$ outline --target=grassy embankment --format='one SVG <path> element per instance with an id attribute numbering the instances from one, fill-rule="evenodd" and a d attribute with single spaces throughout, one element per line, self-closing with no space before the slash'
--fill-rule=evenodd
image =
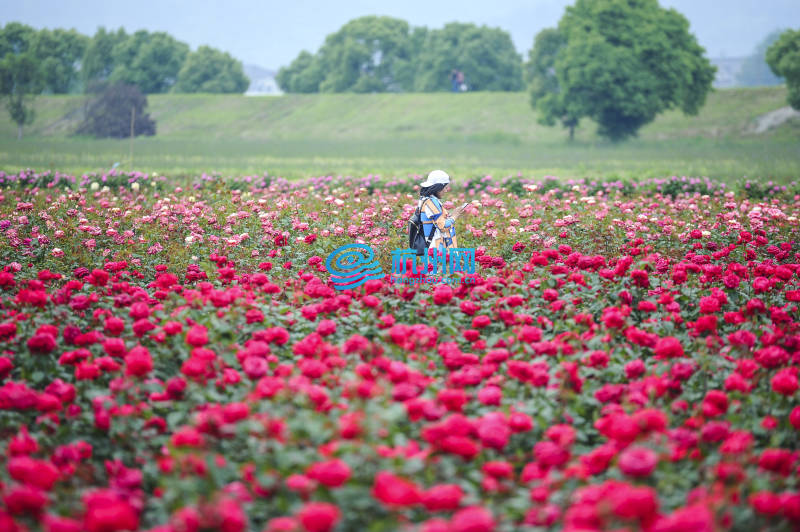
<path id="1" fill-rule="evenodd" d="M 758 116 L 786 105 L 785 87 L 714 91 L 698 116 L 688 117 L 676 110 L 664 114 L 641 130 L 639 138 L 615 145 L 596 137 L 594 122 L 583 121 L 572 144 L 566 141 L 566 130 L 538 125 L 526 93 L 289 95 L 278 97 L 253 97 L 221 95 L 149 95 L 149 111 L 157 123 L 157 135 L 134 140 L 134 169 L 176 176 L 218 172 L 224 175 L 269 174 L 291 177 L 346 174 L 353 175 L 379 174 L 385 176 L 423 173 L 440 166 L 456 176 L 522 174 L 527 176 L 594 177 L 652 177 L 676 175 L 701 176 L 732 180 L 744 177 L 787 181 L 800 177 L 800 121 L 794 120 L 759 136 L 748 131 Z M 37 118 L 22 141 L 16 141 L 16 127 L 5 112 L 0 115 L 0 169 L 13 173 L 27 167 L 72 172 L 102 171 L 118 161 L 122 169 L 130 168 L 128 140 L 99 140 L 70 136 L 79 119 L 84 100 L 82 96 L 43 96 L 36 99 Z"/>

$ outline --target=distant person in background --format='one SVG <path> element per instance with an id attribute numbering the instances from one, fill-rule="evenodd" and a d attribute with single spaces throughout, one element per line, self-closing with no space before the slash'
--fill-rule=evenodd
<path id="1" fill-rule="evenodd" d="M 455 69 L 453 69 L 450 76 L 451 82 L 452 91 L 455 92 L 459 92 L 458 71 Z"/>
<path id="2" fill-rule="evenodd" d="M 467 86 L 465 82 L 465 80 L 464 73 L 461 71 L 457 71 L 457 78 L 458 90 L 463 92 L 467 90 Z"/>

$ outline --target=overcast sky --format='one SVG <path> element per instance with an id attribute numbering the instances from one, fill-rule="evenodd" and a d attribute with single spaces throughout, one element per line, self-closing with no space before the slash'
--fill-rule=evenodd
<path id="1" fill-rule="evenodd" d="M 326 36 L 353 18 L 368 15 L 385 15 L 404 19 L 414 26 L 441 27 L 448 22 L 468 22 L 502 28 L 509 31 L 519 52 L 526 58 L 536 33 L 543 28 L 555 26 L 571 0 L 495 0 L 478 2 L 473 0 L 399 0 L 394 2 L 357 0 L 292 0 L 277 2 L 265 0 L 0 0 L 0 25 L 15 20 L 39 28 L 72 28 L 91 36 L 100 25 L 112 30 L 123 26 L 129 33 L 136 30 L 165 31 L 196 49 L 200 45 L 206 44 L 229 52 L 243 62 L 273 69 L 286 65 L 303 49 L 316 52 Z M 661 0 L 661 5 L 675 8 L 689 18 L 691 30 L 711 57 L 748 55 L 771 30 L 800 26 L 800 0 Z"/>

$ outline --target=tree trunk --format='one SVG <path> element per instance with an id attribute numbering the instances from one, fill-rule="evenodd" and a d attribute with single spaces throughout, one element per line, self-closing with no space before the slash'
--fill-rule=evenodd
<path id="1" fill-rule="evenodd" d="M 22 124 L 18 124 L 17 137 L 18 141 L 22 139 L 23 130 L 23 126 Z"/>
<path id="2" fill-rule="evenodd" d="M 575 127 L 574 125 L 570 125 L 569 128 L 569 140 L 570 142 L 574 140 L 574 131 Z"/>

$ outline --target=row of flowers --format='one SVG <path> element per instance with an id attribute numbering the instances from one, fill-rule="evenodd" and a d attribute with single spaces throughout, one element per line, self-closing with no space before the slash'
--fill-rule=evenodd
<path id="1" fill-rule="evenodd" d="M 704 177 L 675 176 L 637 180 L 603 179 L 562 179 L 552 176 L 537 178 L 524 177 L 521 173 L 499 177 L 489 176 L 469 176 L 452 183 L 455 190 L 484 190 L 491 187 L 502 187 L 519 196 L 530 190 L 541 194 L 551 190 L 561 193 L 578 189 L 585 195 L 623 195 L 628 197 L 638 194 L 660 193 L 673 199 L 680 195 L 696 193 L 714 195 L 723 194 L 731 190 L 743 197 L 759 200 L 775 197 L 785 199 L 800 193 L 800 183 L 796 181 L 775 182 L 742 178 L 729 183 Z M 401 177 L 386 178 L 372 174 L 359 178 L 328 175 L 292 181 L 266 173 L 262 175 L 232 177 L 213 173 L 192 177 L 185 176 L 179 179 L 186 187 L 197 190 L 219 187 L 241 190 L 250 188 L 263 189 L 276 185 L 285 191 L 308 186 L 324 186 L 340 182 L 345 179 L 368 190 L 370 194 L 375 190 L 412 193 L 423 176 L 414 174 Z M 153 173 L 119 171 L 115 169 L 100 173 L 90 172 L 79 176 L 51 171 L 37 172 L 29 169 L 12 175 L 0 171 L 0 188 L 27 188 L 31 187 L 73 189 L 77 188 L 124 187 L 139 191 L 143 185 L 161 191 L 177 180 Z"/>

